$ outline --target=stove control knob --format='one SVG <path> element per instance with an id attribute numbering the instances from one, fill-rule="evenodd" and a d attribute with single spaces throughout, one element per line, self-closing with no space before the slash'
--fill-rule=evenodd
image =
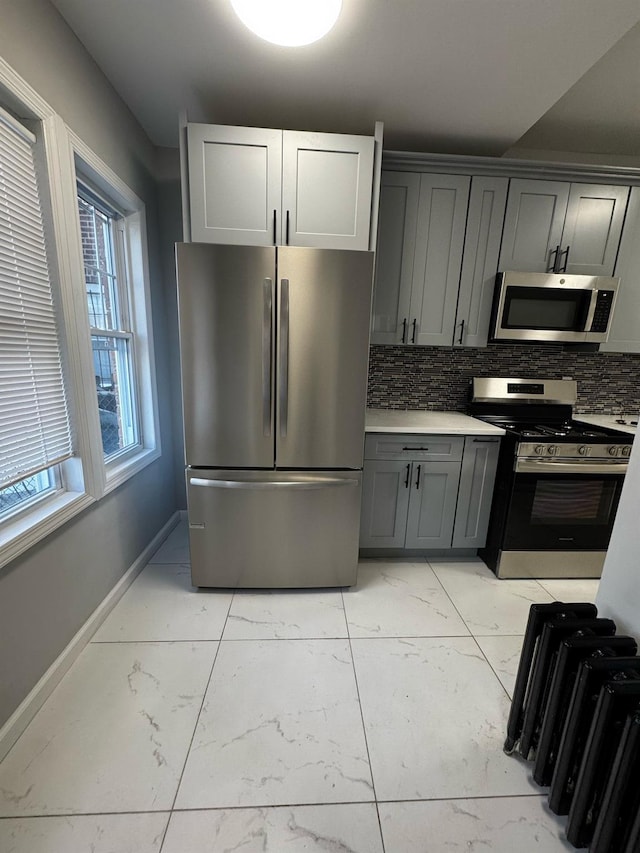
<path id="1" fill-rule="evenodd" d="M 611 456 L 617 456 L 619 453 L 619 449 L 617 446 L 613 445 L 608 448 L 608 454 Z"/>
<path id="2" fill-rule="evenodd" d="M 535 451 L 536 455 L 543 455 L 545 451 L 545 449 L 544 445 L 538 445 L 535 447 Z"/>
<path id="3" fill-rule="evenodd" d="M 558 451 L 558 447 L 554 445 L 549 445 L 547 448 L 547 454 L 550 455 L 555 455 Z"/>
<path id="4" fill-rule="evenodd" d="M 629 457 L 631 452 L 631 447 L 629 446 L 624 446 L 622 449 L 622 456 L 625 457 Z"/>
<path id="5" fill-rule="evenodd" d="M 578 451 L 579 455 L 584 456 L 589 455 L 590 449 L 591 448 L 587 445 L 583 445 L 578 448 Z"/>

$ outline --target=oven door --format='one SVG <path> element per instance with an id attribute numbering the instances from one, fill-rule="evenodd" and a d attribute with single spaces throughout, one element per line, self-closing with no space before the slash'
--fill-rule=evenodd
<path id="1" fill-rule="evenodd" d="M 575 461 L 551 459 L 518 459 L 502 545 L 504 550 L 531 551 L 605 551 L 608 545 L 627 467 L 627 462 L 606 461 Z"/>

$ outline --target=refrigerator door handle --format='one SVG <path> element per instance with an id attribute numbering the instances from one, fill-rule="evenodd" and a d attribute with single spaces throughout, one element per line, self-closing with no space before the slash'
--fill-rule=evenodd
<path id="1" fill-rule="evenodd" d="M 263 322 L 262 345 L 263 391 L 263 433 L 266 437 L 271 435 L 272 423 L 272 400 L 271 396 L 272 380 L 271 370 L 272 360 L 272 308 L 273 296 L 272 281 L 269 277 L 263 281 Z"/>
<path id="2" fill-rule="evenodd" d="M 280 320 L 279 339 L 280 343 L 279 362 L 279 413 L 280 435 L 283 439 L 287 434 L 288 406 L 288 379 L 289 367 L 288 363 L 289 353 L 289 279 L 281 279 L 280 308 Z"/>
<path id="3" fill-rule="evenodd" d="M 211 488 L 261 490 L 274 488 L 278 489 L 285 488 L 289 490 L 302 490 L 321 489 L 326 487 L 347 486 L 359 486 L 358 479 L 324 477 L 310 478 L 303 480 L 277 480 L 265 481 L 243 480 L 209 479 L 194 477 L 189 477 L 189 484 L 193 486 L 201 486 Z"/>

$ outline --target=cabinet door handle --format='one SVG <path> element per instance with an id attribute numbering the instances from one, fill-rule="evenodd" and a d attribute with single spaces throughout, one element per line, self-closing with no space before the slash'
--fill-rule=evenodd
<path id="1" fill-rule="evenodd" d="M 550 264 L 547 270 L 549 272 L 557 272 L 557 268 L 558 254 L 560 250 L 560 246 L 558 244 L 555 249 L 550 252 L 550 256 L 549 258 Z M 553 263 L 551 263 L 551 258 L 553 258 Z"/>
<path id="2" fill-rule="evenodd" d="M 420 463 L 417 467 L 416 485 L 415 483 L 416 490 L 417 489 L 419 489 L 420 484 L 421 470 L 422 465 L 421 467 Z"/>
<path id="3" fill-rule="evenodd" d="M 404 318 L 402 322 L 403 331 L 402 332 L 402 344 L 406 343 L 407 327 L 407 318 Z"/>
<path id="4" fill-rule="evenodd" d="M 286 245 L 289 245 L 290 225 L 290 212 L 288 209 L 286 212 Z"/>
<path id="5" fill-rule="evenodd" d="M 464 318 L 460 324 L 460 336 L 458 342 L 458 344 L 462 345 L 463 341 L 465 322 Z"/>
<path id="6" fill-rule="evenodd" d="M 406 467 L 406 469 L 405 488 L 409 488 L 411 463 L 408 463 Z"/>
<path id="7" fill-rule="evenodd" d="M 273 245 L 276 245 L 277 239 L 277 212 L 274 208 L 273 213 Z"/>
<path id="8" fill-rule="evenodd" d="M 416 332 L 417 320 L 415 317 L 412 323 L 412 337 L 411 341 L 414 345 L 416 341 Z"/>
<path id="9" fill-rule="evenodd" d="M 557 272 L 566 272 L 567 268 L 570 246 L 568 246 L 565 250 L 560 253 L 559 258 L 559 266 L 561 262 L 562 257 L 564 254 L 564 264 L 561 269 L 559 268 Z"/>

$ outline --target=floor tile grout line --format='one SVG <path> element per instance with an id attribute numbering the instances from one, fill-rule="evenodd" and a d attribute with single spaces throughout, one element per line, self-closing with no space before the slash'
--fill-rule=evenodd
<path id="1" fill-rule="evenodd" d="M 211 683 L 215 666 L 222 644 L 220 639 L 217 647 L 212 664 L 207 682 L 204 690 L 201 704 L 198 712 L 190 741 L 186 752 L 182 770 L 179 777 L 170 811 L 173 813 L 188 761 L 198 727 L 199 722 L 206 699 L 210 683 Z M 223 627 L 220 636 L 221 638 L 224 633 L 235 594 L 235 590 L 230 599 Z M 162 853 L 168 830 L 171 819 L 171 814 L 166 825 L 158 851 L 158 853 Z"/>
<path id="2" fill-rule="evenodd" d="M 487 657 L 471 629 L 457 607 L 440 579 L 434 569 L 430 566 L 433 573 L 436 577 L 442 588 L 456 611 L 469 631 L 470 631 L 470 635 L 478 648 L 483 658 L 497 679 L 500 686 L 504 691 L 511 704 L 512 698 L 496 671 Z M 500 636 L 520 636 L 518 635 L 497 635 Z"/>
<path id="3" fill-rule="evenodd" d="M 207 807 L 185 807 L 166 809 L 133 809 L 118 811 L 88 812 L 56 812 L 41 814 L 0 815 L 0 822 L 15 820 L 23 821 L 78 817 L 82 818 L 112 816 L 139 815 L 167 815 L 198 812 L 241 811 L 262 809 L 320 807 L 370 805 L 402 803 L 452 802 L 475 800 L 545 799 L 549 795 L 544 792 L 533 792 L 524 794 L 476 795 L 414 798 L 355 800 L 325 802 L 262 803 L 243 805 L 230 805 Z"/>
<path id="4" fill-rule="evenodd" d="M 341 595 L 347 635 L 351 657 L 358 702 L 362 724 L 363 733 L 372 783 L 374 797 L 373 806 L 374 804 L 377 819 L 382 853 L 386 850 L 375 788 L 375 783 L 364 719 L 357 676 L 355 669 L 355 663 L 351 639 L 351 634 L 348 617 L 346 611 L 346 605 L 345 601 L 344 590 L 341 590 Z"/>

